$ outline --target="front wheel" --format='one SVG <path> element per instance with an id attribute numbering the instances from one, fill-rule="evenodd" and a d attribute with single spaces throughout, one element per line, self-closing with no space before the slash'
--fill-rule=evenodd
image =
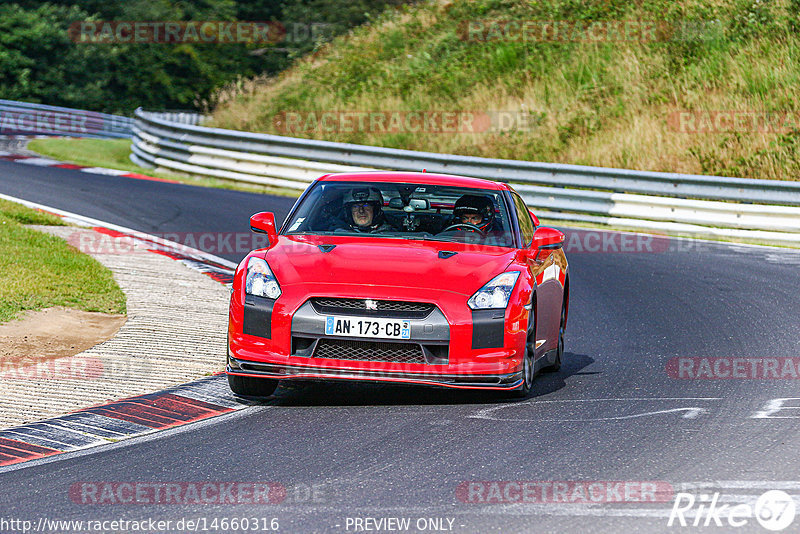
<path id="1" fill-rule="evenodd" d="M 530 349 L 527 343 L 523 360 L 523 382 L 519 387 L 511 391 L 511 396 L 515 398 L 522 399 L 529 397 L 533 389 L 534 369 L 534 351 Z"/>
<path id="2" fill-rule="evenodd" d="M 243 396 L 263 397 L 267 397 L 273 394 L 278 384 L 278 380 L 263 378 L 240 376 L 228 374 L 228 380 L 229 386 L 233 393 Z"/>

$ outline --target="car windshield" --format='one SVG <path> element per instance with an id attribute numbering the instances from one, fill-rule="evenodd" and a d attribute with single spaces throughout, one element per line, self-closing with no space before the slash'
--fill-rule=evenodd
<path id="1" fill-rule="evenodd" d="M 506 203 L 501 191 L 425 184 L 365 182 L 319 182 L 306 196 L 286 225 L 284 234 L 315 234 L 352 235 L 472 243 L 508 247 L 514 246 L 512 228 Z"/>

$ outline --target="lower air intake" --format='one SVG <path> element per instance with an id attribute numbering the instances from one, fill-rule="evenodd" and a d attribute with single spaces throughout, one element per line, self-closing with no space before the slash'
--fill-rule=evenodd
<path id="1" fill-rule="evenodd" d="M 400 343 L 342 340 L 320 339 L 312 357 L 334 359 L 415 364 L 426 364 L 426 358 L 420 345 L 411 343 Z"/>

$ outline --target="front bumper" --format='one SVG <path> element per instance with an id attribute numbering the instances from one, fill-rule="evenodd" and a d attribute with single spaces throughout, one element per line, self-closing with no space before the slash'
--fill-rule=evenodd
<path id="1" fill-rule="evenodd" d="M 512 390 L 519 387 L 523 382 L 522 371 L 498 375 L 460 375 L 368 370 L 364 369 L 339 369 L 320 367 L 290 365 L 240 360 L 229 356 L 226 372 L 233 375 L 288 380 L 335 380 L 381 382 L 390 382 L 461 389 L 500 390 Z"/>
<path id="2" fill-rule="evenodd" d="M 245 302 L 252 298 L 236 290 L 232 295 L 228 334 L 229 352 L 227 372 L 231 374 L 278 379 L 319 380 L 350 380 L 403 383 L 454 388 L 507 390 L 519 387 L 529 312 L 520 305 L 509 306 L 509 310 L 472 312 L 466 305 L 463 295 L 444 289 L 426 294 L 426 301 L 437 308 L 427 316 L 409 319 L 411 338 L 406 340 L 334 337 L 325 334 L 325 317 L 335 313 L 314 309 L 307 301 L 321 297 L 359 299 L 379 297 L 391 301 L 418 302 L 418 292 L 410 288 L 389 287 L 379 288 L 356 288 L 346 293 L 341 288 L 309 287 L 296 288 L 288 285 L 280 298 L 270 303 L 254 306 Z M 317 341 L 398 343 L 415 344 L 424 356 L 413 358 L 363 359 L 355 357 L 317 354 Z"/>

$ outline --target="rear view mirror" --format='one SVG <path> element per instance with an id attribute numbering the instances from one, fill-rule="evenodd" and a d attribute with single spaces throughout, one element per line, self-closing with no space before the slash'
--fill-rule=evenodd
<path id="1" fill-rule="evenodd" d="M 397 209 L 407 211 L 426 210 L 430 208 L 430 204 L 428 199 L 423 199 L 413 198 L 409 199 L 409 204 L 406 206 L 403 202 L 402 198 L 398 197 L 390 199 L 388 206 L 393 209 Z"/>
<path id="2" fill-rule="evenodd" d="M 412 198 L 409 202 L 409 206 L 416 210 L 426 210 L 430 208 L 430 205 L 428 199 L 424 199 Z"/>

